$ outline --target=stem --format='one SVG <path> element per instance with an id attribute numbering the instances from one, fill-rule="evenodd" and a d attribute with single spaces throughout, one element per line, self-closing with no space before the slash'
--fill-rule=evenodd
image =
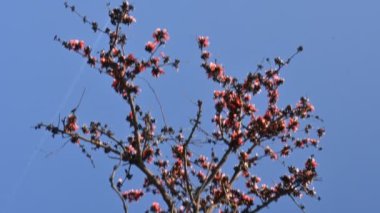
<path id="1" fill-rule="evenodd" d="M 183 154 L 182 159 L 184 162 L 185 179 L 186 185 L 186 191 L 190 198 L 190 200 L 194 208 L 196 206 L 196 202 L 195 204 L 193 194 L 192 192 L 192 188 L 190 188 L 191 185 L 189 181 L 189 177 L 187 169 L 187 162 L 188 164 L 187 155 L 187 148 L 192 138 L 195 131 L 200 123 L 200 121 L 202 110 L 202 103 L 199 99 L 198 102 L 198 109 L 195 122 L 189 135 L 183 147 Z"/>
<path id="2" fill-rule="evenodd" d="M 117 194 L 122 202 L 124 211 L 124 213 L 127 213 L 128 211 L 128 210 L 125 200 L 123 196 L 117 187 L 116 185 L 115 187 L 114 180 L 116 172 L 121 165 L 122 160 L 120 159 L 118 164 L 116 164 L 113 168 L 113 170 L 110 177 L 109 178 L 110 183 L 112 188 Z"/>

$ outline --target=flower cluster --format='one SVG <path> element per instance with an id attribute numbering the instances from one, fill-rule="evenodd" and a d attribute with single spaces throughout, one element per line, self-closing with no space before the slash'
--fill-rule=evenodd
<path id="1" fill-rule="evenodd" d="M 152 212 L 157 213 L 161 212 L 161 208 L 159 203 L 157 202 L 153 202 L 150 209 Z"/>
<path id="2" fill-rule="evenodd" d="M 67 42 L 63 44 L 70 50 L 79 51 L 79 50 L 83 50 L 85 46 L 85 45 L 84 41 L 80 40 L 70 40 Z"/>
<path id="3" fill-rule="evenodd" d="M 144 194 L 145 193 L 141 190 L 133 190 L 135 189 L 127 191 L 126 191 L 122 193 L 122 195 L 124 199 L 130 201 L 128 202 L 138 201 Z"/>
<path id="4" fill-rule="evenodd" d="M 157 28 L 153 34 L 154 41 L 159 43 L 160 44 L 165 44 L 169 39 L 170 38 L 168 33 L 167 29 L 163 29 Z"/>
<path id="5" fill-rule="evenodd" d="M 80 128 L 79 127 L 77 123 L 77 118 L 75 114 L 70 114 L 67 118 L 66 120 L 66 124 L 64 128 L 64 131 L 68 133 L 71 133 L 76 131 Z"/>
<path id="6" fill-rule="evenodd" d="M 130 12 L 132 12 L 134 8 L 133 5 L 132 5 L 125 1 L 126 2 L 123 2 L 121 6 L 117 8 L 113 8 L 113 9 L 109 11 L 109 14 L 110 20 L 113 25 L 124 24 L 129 25 L 137 21 L 136 20 L 131 14 L 130 16 Z"/>
<path id="7" fill-rule="evenodd" d="M 198 39 L 198 45 L 200 49 L 207 48 L 209 45 L 209 38 L 206 36 L 199 36 Z"/>

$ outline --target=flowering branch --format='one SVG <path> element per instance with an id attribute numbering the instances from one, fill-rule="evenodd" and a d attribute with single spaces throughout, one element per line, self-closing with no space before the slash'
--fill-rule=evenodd
<path id="1" fill-rule="evenodd" d="M 316 169 L 318 165 L 313 155 L 307 160 L 303 169 L 292 166 L 288 166 L 288 172 L 280 177 L 280 181 L 270 186 L 261 183 L 261 178 L 254 173 L 254 168 L 264 157 L 275 161 L 288 156 L 295 150 L 302 150 L 310 147 L 320 149 L 319 142 L 325 132 L 323 128 L 316 129 L 309 123 L 303 124 L 311 118 L 320 121 L 318 115 L 313 115 L 314 107 L 306 97 L 301 97 L 298 103 L 280 108 L 278 101 L 280 96 L 279 89 L 284 82 L 280 75 L 283 68 L 287 66 L 296 55 L 303 51 L 302 45 L 286 60 L 274 58 L 275 67 L 266 69 L 260 64 L 256 72 L 250 73 L 242 80 L 227 75 L 223 65 L 210 60 L 211 54 L 207 49 L 210 44 L 208 36 L 198 36 L 198 46 L 201 52 L 201 66 L 210 80 L 218 84 L 221 88 L 213 93 L 215 112 L 211 121 L 215 126 L 214 131 L 210 133 L 200 127 L 202 114 L 202 102 L 198 100 L 196 117 L 190 120 L 191 128 L 186 139 L 182 130 L 177 131 L 168 125 L 157 95 L 147 80 L 141 76 L 148 68 L 153 78 L 159 78 L 168 66 L 177 70 L 180 62 L 177 58 L 173 60 L 163 52 L 158 53 L 159 49 L 164 48 L 170 37 L 166 29 L 157 28 L 152 35 L 153 40 L 147 42 L 142 48 L 147 54 L 146 59 L 136 58 L 134 54 L 125 52 L 126 36 L 123 32 L 123 27 L 132 25 L 136 20 L 131 14 L 134 8 L 128 1 L 124 1 L 120 6 L 109 10 L 109 16 L 112 27 L 102 30 L 96 22 L 92 22 L 78 12 L 75 7 L 65 2 L 65 6 L 77 15 L 96 32 L 105 33 L 109 40 L 107 47 L 94 54 L 91 48 L 83 40 L 74 39 L 66 41 L 56 36 L 55 39 L 65 48 L 79 55 L 87 60 L 88 65 L 112 79 L 112 88 L 125 101 L 130 111 L 125 120 L 129 125 L 127 140 L 119 140 L 109 128 L 99 122 L 91 122 L 88 127 L 84 124 L 79 128 L 76 107 L 62 122 L 63 126 L 43 123 L 36 125 L 36 129 L 44 128 L 54 136 L 59 135 L 78 145 L 92 161 L 91 155 L 85 149 L 86 144 L 94 150 L 101 149 L 110 159 L 118 161 L 115 165 L 109 178 L 111 187 L 122 201 L 124 212 L 128 211 L 128 203 L 139 201 L 147 193 L 160 196 L 166 205 L 168 212 L 212 212 L 217 208 L 222 212 L 258 212 L 284 196 L 289 196 L 302 211 L 304 206 L 297 204 L 296 199 L 304 195 L 317 197 L 312 183 L 318 176 Z M 150 112 L 144 112 L 136 100 L 141 91 L 135 82 L 136 78 L 143 79 L 155 95 L 162 115 L 164 126 L 158 134 L 156 123 Z M 211 148 L 211 154 L 194 156 L 190 144 L 197 140 L 196 135 L 197 130 L 206 136 L 209 143 L 204 145 Z M 132 167 L 142 172 L 145 181 L 141 189 L 125 189 L 124 183 L 133 178 Z M 253 103 L 252 98 L 260 94 L 263 89 L 267 98 L 267 107 L 261 113 Z M 147 211 L 156 213 L 165 212 L 156 200 Z M 126 166 L 124 178 L 115 179 L 119 169 Z M 223 172 L 231 163 L 235 164 L 233 172 L 229 174 Z M 215 144 L 221 144 L 225 151 L 215 152 Z M 246 184 L 244 188 L 233 187 L 238 180 Z M 163 144 L 170 144 L 171 150 L 162 149 Z M 237 160 L 233 161 L 233 156 L 237 156 Z"/>

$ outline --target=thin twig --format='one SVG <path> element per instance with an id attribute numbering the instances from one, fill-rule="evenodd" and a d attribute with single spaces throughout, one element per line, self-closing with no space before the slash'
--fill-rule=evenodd
<path id="1" fill-rule="evenodd" d="M 200 120 L 202 112 L 202 103 L 199 99 L 198 102 L 198 109 L 195 121 L 191 131 L 188 137 L 183 146 L 183 152 L 182 156 L 184 163 L 185 180 L 186 184 L 186 190 L 188 195 L 189 195 L 192 205 L 194 205 L 195 207 L 196 204 L 194 200 L 193 194 L 189 178 L 189 175 L 187 169 L 187 162 L 188 164 L 187 157 L 187 149 L 188 145 L 193 137 L 195 131 L 200 123 Z"/>
<path id="2" fill-rule="evenodd" d="M 151 91 L 154 95 L 157 102 L 159 106 L 162 118 L 165 126 L 167 126 L 167 124 L 165 116 L 162 105 L 158 96 L 155 90 L 149 82 L 144 78 L 139 76 L 138 78 L 144 81 L 148 86 Z"/>
<path id="3" fill-rule="evenodd" d="M 298 203 L 294 197 L 290 194 L 289 195 L 289 196 L 296 206 L 304 213 L 306 213 L 305 208 L 302 204 Z"/>
<path id="4" fill-rule="evenodd" d="M 113 170 L 109 178 L 110 183 L 113 190 L 115 191 L 122 202 L 124 211 L 124 213 L 126 213 L 128 212 L 128 208 L 126 204 L 125 200 L 122 194 L 117 187 L 114 182 L 115 175 L 117 171 L 121 165 L 122 159 L 121 161 L 121 157 L 119 161 L 113 168 Z"/>

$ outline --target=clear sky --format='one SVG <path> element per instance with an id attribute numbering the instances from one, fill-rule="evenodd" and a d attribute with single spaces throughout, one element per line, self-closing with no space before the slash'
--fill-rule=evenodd
<path id="1" fill-rule="evenodd" d="M 134 1 L 137 23 L 128 30 L 130 50 L 137 50 L 143 56 L 143 47 L 156 27 L 166 27 L 172 37 L 164 50 L 183 61 L 179 73 L 168 71 L 166 75 L 157 81 L 146 75 L 159 95 L 169 122 L 174 126 L 189 127 L 188 120 L 196 111 L 192 101 L 202 99 L 206 104 L 204 120 L 210 119 L 213 103 L 208 101 L 217 86 L 208 80 L 201 68 L 195 39 L 198 34 L 208 35 L 211 40 L 211 51 L 225 67 L 227 73 L 241 76 L 250 71 L 266 57 L 289 56 L 299 44 L 306 49 L 283 72 L 287 82 L 280 92 L 282 103 L 295 103 L 300 96 L 308 96 L 314 104 L 318 114 L 324 118 L 327 134 L 322 143 L 325 150 L 317 153 L 321 180 L 316 185 L 322 201 L 305 199 L 308 212 L 374 212 L 378 210 L 380 167 L 379 114 L 380 104 L 378 91 L 380 72 L 379 68 L 380 48 L 380 2 L 375 0 L 321 0 L 317 1 L 285 0 L 280 1 L 268 0 L 235 1 L 213 0 L 165 0 L 161 1 Z M 120 202 L 107 183 L 112 164 L 103 155 L 94 154 L 96 169 L 94 169 L 78 148 L 69 144 L 63 149 L 46 158 L 47 153 L 57 150 L 64 141 L 52 140 L 44 131 L 35 131 L 32 126 L 41 121 L 57 121 L 59 114 L 65 115 L 76 105 L 84 88 L 86 93 L 78 113 L 84 121 L 95 119 L 110 124 L 120 137 L 125 136 L 127 125 L 124 120 L 128 110 L 110 86 L 111 80 L 86 66 L 81 58 L 65 50 L 53 40 L 55 33 L 65 39 L 82 38 L 91 45 L 100 48 L 106 40 L 95 34 L 75 16 L 63 8 L 63 1 L 40 0 L 36 1 L 3 1 L 0 8 L 1 45 L 0 60 L 1 133 L 0 164 L 0 213 L 43 212 L 121 212 Z M 73 1 L 78 10 L 105 25 L 107 20 L 106 1 Z M 282 200 L 264 212 L 297 212 L 296 207 L 288 200 Z M 143 90 L 143 95 L 140 101 L 159 118 L 156 102 L 148 89 Z"/>

